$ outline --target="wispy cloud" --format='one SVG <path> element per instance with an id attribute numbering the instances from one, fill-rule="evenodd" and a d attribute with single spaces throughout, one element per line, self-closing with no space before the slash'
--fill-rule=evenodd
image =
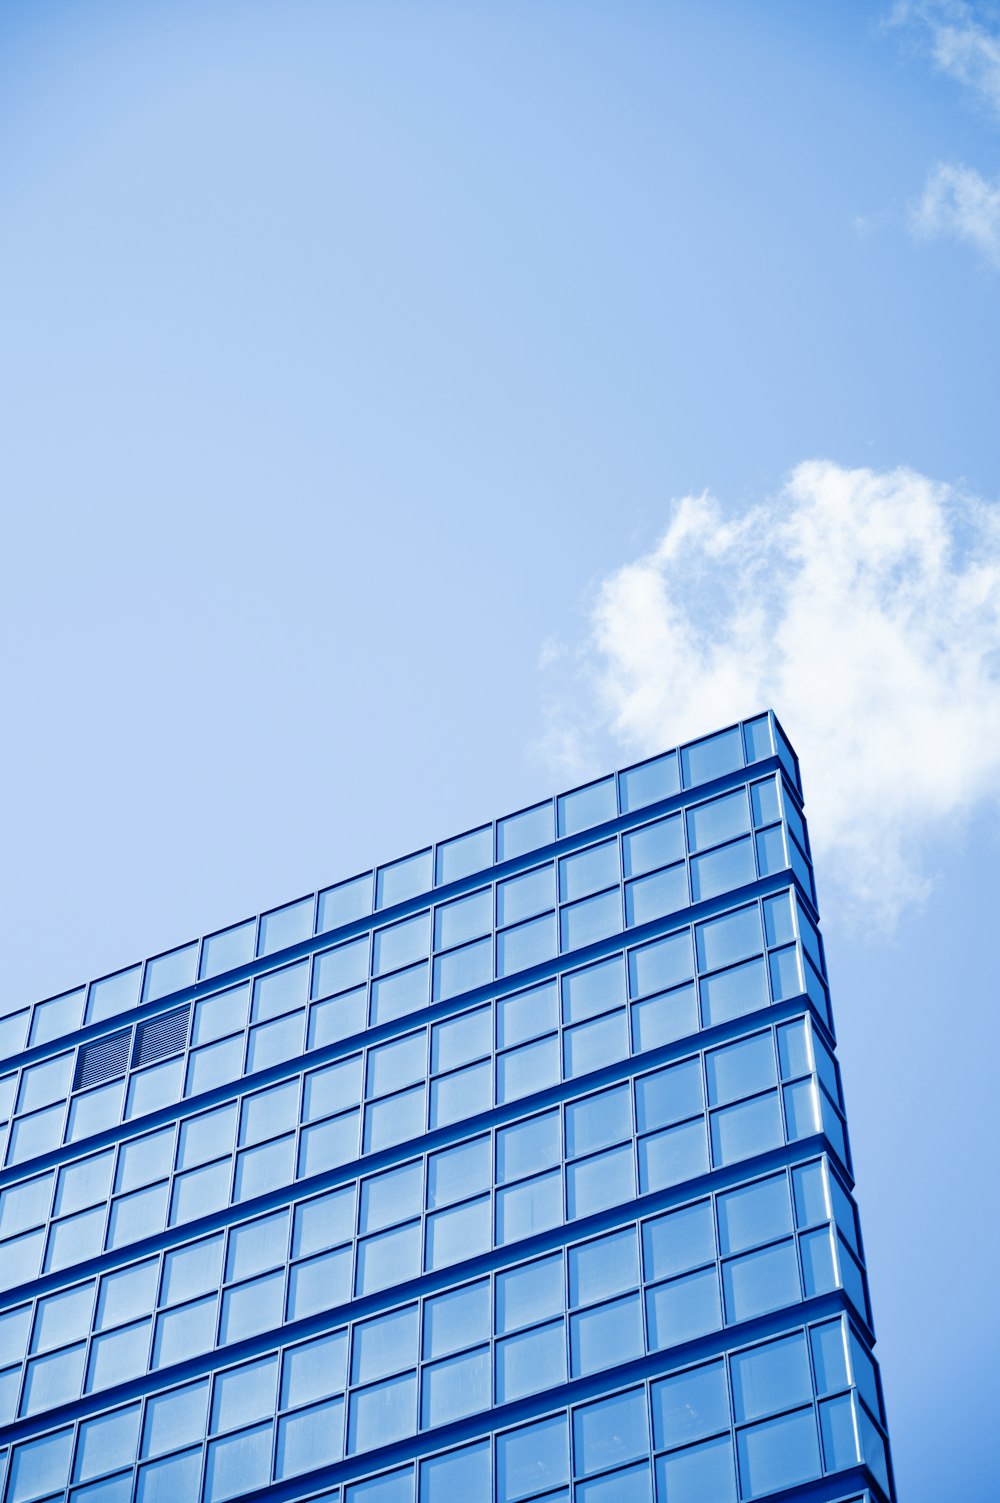
<path id="1" fill-rule="evenodd" d="M 1000 118 L 1000 17 L 995 6 L 969 4 L 961 0 L 902 0 L 891 13 L 890 25 L 905 29 L 916 45 L 927 53 L 940 71 L 955 80 Z"/>
<path id="2" fill-rule="evenodd" d="M 859 901 L 886 922 L 927 891 L 931 866 L 921 851 L 925 841 L 997 793 L 1000 770 L 1000 509 L 904 468 L 883 474 L 812 460 L 797 467 L 780 493 L 734 516 L 708 495 L 680 499 L 657 546 L 605 579 L 594 597 L 589 635 L 581 650 L 575 715 L 556 699 L 554 744 L 563 756 L 586 747 L 588 716 L 608 727 L 629 754 L 647 754 L 772 703 L 803 758 L 811 833 L 823 863 L 824 889 Z"/>
<path id="3" fill-rule="evenodd" d="M 938 165 L 930 174 L 921 198 L 912 211 L 911 224 L 915 233 L 924 238 L 946 236 L 964 241 L 974 246 L 994 265 L 1000 268 L 1000 176 L 990 182 L 973 168 L 952 163 Z"/>
<path id="4" fill-rule="evenodd" d="M 1000 13 L 995 6 L 975 5 L 962 0 L 903 0 L 895 6 L 889 21 L 942 73 L 953 79 L 986 111 L 1000 121 Z M 928 176 L 921 198 L 910 210 L 910 228 L 920 238 L 948 237 L 971 244 L 992 264 L 1000 269 L 1000 176 L 991 180 L 973 167 L 951 161 L 937 165 Z"/>

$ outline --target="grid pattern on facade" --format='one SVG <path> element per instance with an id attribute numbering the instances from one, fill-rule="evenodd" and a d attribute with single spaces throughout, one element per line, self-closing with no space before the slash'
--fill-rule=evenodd
<path id="1" fill-rule="evenodd" d="M 380 1503 L 451 1500 L 746 1500 L 796 1486 L 805 1497 L 843 1477 L 843 1500 L 892 1498 L 884 1419 L 809 852 L 794 757 L 771 715 L 683 748 L 46 1003 L 12 1012 L 23 1051 L 0 1081 L 0 1408 L 3 1503 L 131 1503 L 257 1495 Z"/>

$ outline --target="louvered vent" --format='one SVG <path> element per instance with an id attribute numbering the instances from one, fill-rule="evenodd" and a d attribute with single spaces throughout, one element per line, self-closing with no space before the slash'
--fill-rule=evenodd
<path id="1" fill-rule="evenodd" d="M 128 1028 L 107 1037 L 81 1047 L 78 1053 L 74 1081 L 74 1090 L 84 1089 L 123 1076 L 128 1065 L 129 1047 L 132 1030 Z"/>
<path id="2" fill-rule="evenodd" d="M 190 1007 L 181 1007 L 137 1027 L 132 1059 L 132 1067 L 142 1066 L 182 1051 L 186 1043 Z"/>

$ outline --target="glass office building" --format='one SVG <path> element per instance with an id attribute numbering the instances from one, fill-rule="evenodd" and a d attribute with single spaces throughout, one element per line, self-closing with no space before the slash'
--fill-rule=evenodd
<path id="1" fill-rule="evenodd" d="M 769 1497 L 884 1503 L 894 1494 L 797 760 L 773 715 L 766 714 L 383 866 L 0 1019 L 0 1492 L 3 1503 L 179 1503 L 263 1498 L 339 1503 L 724 1503 Z"/>

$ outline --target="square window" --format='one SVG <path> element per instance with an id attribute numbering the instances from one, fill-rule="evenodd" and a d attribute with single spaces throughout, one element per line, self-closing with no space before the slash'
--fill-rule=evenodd
<path id="1" fill-rule="evenodd" d="M 715 1260 L 716 1248 L 711 1203 L 706 1199 L 643 1223 L 642 1229 L 644 1277 L 648 1281 L 664 1278 Z"/>
<path id="2" fill-rule="evenodd" d="M 702 1113 L 704 1109 L 704 1099 L 700 1058 L 696 1056 L 637 1079 L 635 1084 L 637 1126 L 641 1133 L 680 1122 Z"/>
<path id="3" fill-rule="evenodd" d="M 490 1334 L 491 1301 L 489 1280 L 484 1280 L 425 1299 L 423 1307 L 423 1355 L 424 1359 L 444 1357 L 465 1347 L 488 1339 Z"/>
<path id="4" fill-rule="evenodd" d="M 645 1394 L 643 1389 L 635 1389 L 577 1408 L 573 1415 L 573 1447 L 577 1473 L 590 1474 L 627 1462 L 647 1454 L 649 1449 Z"/>
<path id="5" fill-rule="evenodd" d="M 200 1440 L 204 1432 L 208 1400 L 208 1379 L 150 1396 L 146 1403 L 141 1452 L 141 1457 L 154 1457 Z"/>
<path id="6" fill-rule="evenodd" d="M 559 1061 L 559 1041 L 555 1035 L 520 1047 L 499 1056 L 497 1062 L 497 1097 L 499 1102 L 508 1102 L 539 1091 L 558 1082 L 560 1078 Z"/>
<path id="7" fill-rule="evenodd" d="M 813 1394 L 805 1335 L 801 1331 L 776 1341 L 770 1341 L 732 1355 L 730 1361 L 735 1417 L 738 1424 L 757 1419 L 810 1402 Z"/>
<path id="8" fill-rule="evenodd" d="M 438 886 L 453 882 L 491 865 L 493 857 L 493 830 L 490 824 L 468 833 L 439 844 L 436 851 L 435 881 Z"/>
<path id="9" fill-rule="evenodd" d="M 359 1110 L 344 1113 L 303 1129 L 299 1139 L 298 1177 L 314 1175 L 349 1162 L 358 1156 L 359 1148 Z"/>
<path id="10" fill-rule="evenodd" d="M 784 1141 L 777 1092 L 773 1091 L 711 1114 L 711 1127 L 713 1162 L 717 1167 L 763 1153 L 780 1145 Z"/>
<path id="11" fill-rule="evenodd" d="M 378 1151 L 410 1138 L 418 1137 L 424 1131 L 425 1115 L 425 1087 L 421 1085 L 368 1104 L 365 1109 L 364 1152 L 369 1153 Z"/>
<path id="12" fill-rule="evenodd" d="M 270 1475 L 272 1428 L 269 1423 L 208 1443 L 204 1495 L 204 1503 L 220 1503 L 224 1500 L 236 1498 L 266 1483 Z"/>
<path id="13" fill-rule="evenodd" d="M 625 1058 L 628 1053 L 627 1020 L 624 1009 L 565 1030 L 563 1036 L 564 1070 L 567 1077 L 576 1077 L 601 1068 L 611 1061 Z"/>
<path id="14" fill-rule="evenodd" d="M 432 1458 L 420 1463 L 420 1503 L 453 1503 L 457 1499 L 486 1499 L 492 1484 L 489 1441 L 476 1443 Z"/>
<path id="15" fill-rule="evenodd" d="M 779 1489 L 804 1482 L 818 1475 L 821 1468 L 815 1418 L 811 1407 L 751 1427 L 738 1433 L 737 1442 L 741 1491 L 746 1498 L 755 1498 Z"/>
<path id="16" fill-rule="evenodd" d="M 283 1264 L 286 1256 L 288 1217 L 287 1209 L 270 1216 L 263 1217 L 230 1230 L 226 1274 L 226 1280 L 242 1280 Z"/>
<path id="17" fill-rule="evenodd" d="M 550 800 L 500 820 L 497 825 L 497 861 L 509 860 L 550 842 L 554 837 L 553 807 Z"/>
<path id="18" fill-rule="evenodd" d="M 343 1455 L 344 1398 L 337 1398 L 316 1405 L 309 1409 L 279 1419 L 275 1461 L 275 1477 L 280 1479 L 297 1475 L 303 1472 L 338 1461 Z"/>
<path id="19" fill-rule="evenodd" d="M 557 1416 L 498 1435 L 496 1440 L 498 1497 L 504 1503 L 515 1503 L 548 1488 L 557 1487 L 569 1480 L 568 1433 L 566 1415 Z"/>
<path id="20" fill-rule="evenodd" d="M 369 938 L 365 936 L 319 953 L 314 957 L 311 992 L 312 999 L 319 999 L 354 988 L 367 980 L 369 967 Z"/>
<path id="21" fill-rule="evenodd" d="M 359 1242 L 356 1278 L 356 1293 L 360 1296 L 404 1281 L 419 1275 L 421 1266 L 421 1238 L 419 1221 L 411 1224 L 397 1227 Z"/>
<path id="22" fill-rule="evenodd" d="M 255 918 L 206 937 L 203 942 L 199 975 L 203 978 L 213 977 L 247 963 L 253 959 L 255 934 L 257 925 Z"/>
<path id="23" fill-rule="evenodd" d="M 364 1030 L 367 1016 L 367 988 L 363 986 L 314 1004 L 310 1007 L 307 1035 L 309 1050 L 316 1049 L 355 1035 Z"/>
<path id="24" fill-rule="evenodd" d="M 721 1327 L 722 1321 L 720 1306 L 718 1274 L 715 1265 L 650 1288 L 645 1295 L 650 1348 L 661 1350 L 702 1336 Z"/>
<path id="25" fill-rule="evenodd" d="M 422 1426 L 429 1427 L 444 1424 L 489 1407 L 491 1400 L 490 1348 L 486 1346 L 426 1367 L 422 1377 Z"/>
<path id="26" fill-rule="evenodd" d="M 450 949 L 486 934 L 492 929 L 493 904 L 492 889 L 488 887 L 469 895 L 439 906 L 435 909 L 434 928 L 434 950 Z"/>
<path id="27" fill-rule="evenodd" d="M 562 1222 L 562 1191 L 560 1170 L 556 1170 L 496 1192 L 497 1243 L 507 1243 L 548 1230 Z"/>
<path id="28" fill-rule="evenodd" d="M 290 1268 L 287 1307 L 287 1320 L 297 1320 L 348 1302 L 351 1295 L 352 1249 L 348 1246 L 324 1253 L 294 1265 Z"/>
<path id="29" fill-rule="evenodd" d="M 558 1164 L 561 1156 L 561 1140 L 558 1108 L 498 1130 L 496 1136 L 497 1183 L 509 1183 Z"/>
<path id="30" fill-rule="evenodd" d="M 372 969 L 373 975 L 381 975 L 411 964 L 427 955 L 430 948 L 430 914 L 426 911 L 383 929 L 376 930 L 373 937 Z"/>
<path id="31" fill-rule="evenodd" d="M 651 1391 L 654 1435 L 655 1447 L 672 1447 L 689 1444 L 728 1429 L 730 1425 L 730 1402 L 724 1362 L 719 1360 L 693 1368 L 654 1384 Z"/>
<path id="32" fill-rule="evenodd" d="M 361 1206 L 359 1228 L 362 1233 L 375 1231 L 400 1220 L 419 1215 L 423 1202 L 423 1165 L 418 1161 L 363 1180 L 361 1188 Z"/>
<path id="33" fill-rule="evenodd" d="M 555 1030 L 558 1022 L 556 985 L 554 981 L 499 1000 L 497 1004 L 497 1039 L 499 1048 L 507 1049 Z"/>
<path id="34" fill-rule="evenodd" d="M 634 1228 L 629 1227 L 572 1247 L 568 1253 L 570 1305 L 576 1307 L 602 1300 L 637 1286 L 639 1282 L 637 1242 Z"/>
<path id="35" fill-rule="evenodd" d="M 556 1386 L 566 1381 L 566 1347 L 563 1321 L 559 1319 L 547 1325 L 536 1327 L 496 1342 L 497 1403 L 506 1403 L 542 1389 Z"/>
<path id="36" fill-rule="evenodd" d="M 304 1202 L 295 1207 L 292 1243 L 292 1256 L 298 1258 L 330 1247 L 351 1238 L 354 1228 L 355 1191 L 352 1185 Z"/>
<path id="37" fill-rule="evenodd" d="M 211 1432 L 216 1433 L 233 1430 L 268 1417 L 275 1407 L 277 1372 L 277 1357 L 270 1357 L 244 1365 L 216 1374 L 211 1414 Z"/>
<path id="38" fill-rule="evenodd" d="M 682 862 L 652 874 L 627 883 L 625 894 L 625 913 L 627 925 L 631 927 L 641 925 L 680 911 L 689 904 L 687 870 Z"/>
<path id="39" fill-rule="evenodd" d="M 372 872 L 360 876 L 327 889 L 319 894 L 316 933 L 323 933 L 355 921 L 371 912 L 372 902 Z"/>
<path id="40" fill-rule="evenodd" d="M 555 920 L 552 913 L 528 921 L 513 928 L 500 931 L 497 935 L 497 975 L 504 977 L 553 958 L 556 953 Z"/>
<path id="41" fill-rule="evenodd" d="M 416 1377 L 412 1374 L 367 1388 L 353 1391 L 350 1401 L 348 1440 L 349 1450 L 354 1453 L 390 1443 L 416 1431 Z"/>
<path id="42" fill-rule="evenodd" d="M 694 973 L 690 930 L 685 930 L 631 950 L 628 957 L 630 994 L 634 997 L 640 997 L 674 987 L 690 980 Z"/>
<path id="43" fill-rule="evenodd" d="M 491 1156 L 489 1135 L 483 1135 L 452 1148 L 430 1155 L 428 1159 L 427 1204 L 430 1209 L 448 1205 L 491 1187 Z"/>
<path id="44" fill-rule="evenodd" d="M 638 1146 L 640 1193 L 645 1194 L 677 1184 L 707 1172 L 709 1165 L 704 1120 L 700 1118 L 641 1139 Z"/>
<path id="45" fill-rule="evenodd" d="M 281 1325 L 284 1306 L 284 1270 L 227 1289 L 223 1296 L 219 1341 L 229 1343 L 244 1339 Z"/>
<path id="46" fill-rule="evenodd" d="M 431 1043 L 431 1068 L 435 1073 L 451 1071 L 490 1054 L 492 1038 L 492 1009 L 487 1005 L 436 1025 L 432 1028 Z"/>
<path id="47" fill-rule="evenodd" d="M 559 863 L 559 892 L 560 902 L 569 902 L 586 897 L 618 883 L 620 879 L 620 872 L 617 841 L 613 839 L 561 859 Z"/>
<path id="48" fill-rule="evenodd" d="M 428 1269 L 443 1267 L 489 1249 L 492 1244 L 490 1196 L 486 1195 L 482 1198 L 429 1215 L 427 1219 L 425 1264 Z"/>
<path id="49" fill-rule="evenodd" d="M 689 788 L 742 768 L 744 764 L 740 727 L 735 727 L 681 748 L 680 755 L 684 787 Z"/>
<path id="50" fill-rule="evenodd" d="M 672 1453 L 657 1460 L 657 1499 L 669 1499 L 671 1503 L 704 1503 L 708 1497 L 715 1503 L 735 1503 L 737 1499 L 732 1441 L 728 1435 Z"/>
<path id="51" fill-rule="evenodd" d="M 428 962 L 424 961 L 408 969 L 397 972 L 373 982 L 371 990 L 371 1026 L 383 1024 L 425 1007 L 428 1001 Z"/>
<path id="52" fill-rule="evenodd" d="M 768 1030 L 721 1049 L 711 1051 L 705 1055 L 710 1106 L 725 1105 L 764 1090 L 777 1083 L 773 1039 Z"/>
<path id="53" fill-rule="evenodd" d="M 573 1219 L 587 1216 L 632 1198 L 635 1194 L 632 1144 L 630 1143 L 583 1160 L 578 1160 L 567 1166 L 567 1215 Z"/>
<path id="54" fill-rule="evenodd" d="M 553 1254 L 496 1275 L 496 1317 L 498 1334 L 505 1334 L 563 1313 L 565 1299 L 562 1254 Z"/>
<path id="55" fill-rule="evenodd" d="M 418 1308 L 415 1303 L 381 1317 L 356 1323 L 353 1332 L 351 1372 L 351 1382 L 357 1384 L 366 1384 L 416 1366 L 418 1354 Z"/>
<path id="56" fill-rule="evenodd" d="M 261 915 L 257 948 L 258 956 L 269 955 L 303 941 L 313 934 L 314 897 L 310 896 Z"/>
<path id="57" fill-rule="evenodd" d="M 342 1330 L 287 1349 L 284 1354 L 282 1368 L 281 1408 L 299 1408 L 343 1390 L 346 1385 L 347 1331 Z"/>
<path id="58" fill-rule="evenodd" d="M 644 1353 L 640 1295 L 635 1294 L 574 1314 L 570 1320 L 570 1337 L 572 1372 L 574 1377 L 584 1376 L 616 1364 L 634 1359 Z"/>
<path id="59" fill-rule="evenodd" d="M 719 1196 L 717 1202 L 721 1248 L 724 1254 L 740 1252 L 764 1242 L 772 1241 L 792 1233 L 791 1214 L 786 1174 L 782 1173 Z"/>
<path id="60" fill-rule="evenodd" d="M 433 971 L 433 997 L 434 1001 L 448 999 L 489 984 L 493 978 L 493 942 L 490 936 L 435 957 Z"/>
<path id="61" fill-rule="evenodd" d="M 723 1265 L 723 1282 L 727 1320 L 731 1322 L 748 1319 L 760 1314 L 797 1303 L 801 1297 L 794 1243 L 790 1240 L 731 1260 Z"/>
<path id="62" fill-rule="evenodd" d="M 561 796 L 557 801 L 558 809 L 558 831 L 560 836 L 572 834 L 599 823 L 614 819 L 617 814 L 617 799 L 614 776 L 610 776 Z"/>
<path id="63" fill-rule="evenodd" d="M 427 849 L 382 867 L 378 868 L 376 882 L 376 909 L 385 908 L 405 901 L 429 889 L 432 883 L 432 851 Z"/>
<path id="64" fill-rule="evenodd" d="M 430 1096 L 430 1128 L 441 1127 L 475 1114 L 493 1104 L 492 1060 L 485 1060 L 432 1080 Z"/>
<path id="65" fill-rule="evenodd" d="M 624 873 L 626 877 L 638 877 L 683 860 L 685 852 L 683 827 L 681 817 L 677 814 L 646 825 L 622 836 Z"/>
<path id="66" fill-rule="evenodd" d="M 688 809 L 686 813 L 688 848 L 693 853 L 706 850 L 749 832 L 750 826 L 746 790 L 741 788 L 734 792 Z"/>

